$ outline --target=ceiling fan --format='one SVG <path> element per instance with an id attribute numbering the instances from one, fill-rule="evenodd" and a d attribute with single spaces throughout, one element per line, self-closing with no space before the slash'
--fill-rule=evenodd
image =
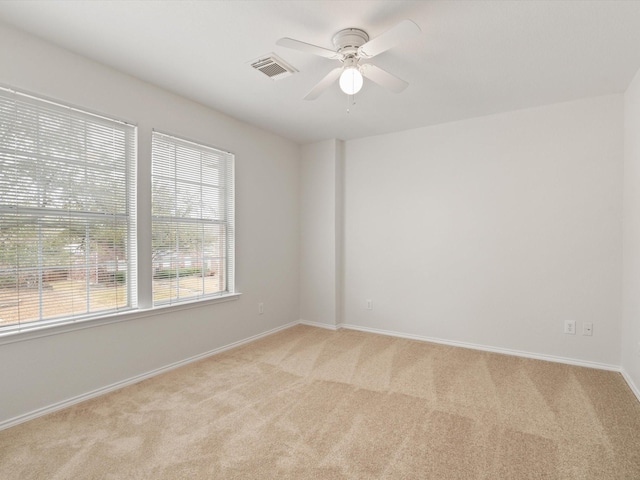
<path id="1" fill-rule="evenodd" d="M 364 59 L 369 59 L 421 33 L 419 26 L 410 20 L 404 20 L 372 40 L 364 30 L 356 28 L 349 28 L 341 30 L 334 35 L 332 40 L 335 47 L 335 51 L 286 37 L 278 40 L 276 44 L 285 47 L 331 59 L 339 60 L 342 65 L 330 71 L 303 99 L 308 100 L 313 100 L 317 98 L 333 83 L 339 78 L 340 89 L 348 95 L 353 95 L 361 89 L 364 77 L 393 92 L 398 93 L 405 89 L 408 83 L 392 74 L 375 65 L 368 63 L 359 63 Z"/>

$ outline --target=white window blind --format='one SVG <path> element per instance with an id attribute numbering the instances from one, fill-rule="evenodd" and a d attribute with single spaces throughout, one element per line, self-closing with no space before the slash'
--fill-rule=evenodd
<path id="1" fill-rule="evenodd" d="M 227 152 L 157 132 L 153 132 L 152 141 L 152 244 L 153 266 L 153 296 L 154 306 L 234 293 L 234 156 Z"/>
<path id="2" fill-rule="evenodd" d="M 0 88 L 0 331 L 78 319 L 136 307 L 134 194 L 135 186 L 135 126 Z"/>

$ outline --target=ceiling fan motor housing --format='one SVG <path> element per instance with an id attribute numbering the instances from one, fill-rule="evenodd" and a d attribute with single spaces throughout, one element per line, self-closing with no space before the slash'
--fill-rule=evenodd
<path id="1" fill-rule="evenodd" d="M 338 52 L 346 56 L 356 54 L 359 47 L 369 41 L 369 36 L 365 31 L 355 28 L 347 28 L 336 33 L 333 37 L 332 41 Z"/>

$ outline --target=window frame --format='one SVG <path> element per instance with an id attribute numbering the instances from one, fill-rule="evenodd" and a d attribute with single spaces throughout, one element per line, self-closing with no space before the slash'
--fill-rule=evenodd
<path id="1" fill-rule="evenodd" d="M 114 180 L 109 175 L 122 175 L 120 195 L 116 201 L 109 200 L 102 210 L 86 205 L 77 209 L 70 206 L 50 208 L 46 205 L 29 206 L 22 203 L 32 195 L 40 195 L 41 179 L 35 178 L 26 192 L 16 187 L 13 199 L 10 194 L 7 202 L 0 198 L 0 218 L 21 229 L 23 225 L 34 225 L 38 231 L 49 221 L 67 223 L 67 227 L 84 225 L 86 245 L 83 249 L 88 256 L 92 247 L 90 239 L 91 225 L 107 224 L 112 221 L 114 227 L 123 219 L 124 231 L 123 237 L 126 271 L 126 302 L 104 308 L 92 308 L 90 303 L 93 299 L 86 258 L 84 263 L 67 263 L 57 266 L 71 272 L 79 265 L 84 271 L 86 306 L 83 312 L 75 313 L 74 308 L 58 315 L 43 315 L 44 307 L 52 304 L 44 302 L 42 293 L 44 286 L 43 274 L 53 268 L 41 252 L 43 241 L 39 233 L 36 242 L 39 246 L 37 260 L 33 266 L 22 267 L 18 251 L 14 269 L 16 278 L 16 302 L 20 303 L 20 272 L 33 270 L 37 280 L 38 296 L 37 300 L 38 318 L 27 318 L 0 325 L 0 336 L 11 335 L 31 330 L 78 323 L 88 320 L 136 310 L 138 305 L 137 264 L 137 203 L 136 199 L 138 134 L 137 126 L 133 123 L 65 103 L 0 85 L 0 95 L 6 110 L 2 115 L 8 129 L 31 128 L 28 134 L 10 136 L 1 153 L 9 167 L 12 163 L 17 169 L 22 158 L 29 162 L 21 168 L 31 167 L 37 172 L 45 166 L 62 178 L 66 169 L 76 168 L 87 173 L 101 172 L 102 181 Z M 87 129 L 94 129 L 119 132 L 122 138 L 112 145 L 113 162 L 121 163 L 117 169 L 114 163 L 105 168 L 105 163 L 93 165 L 88 141 L 105 140 L 102 132 L 96 137 L 87 136 Z M 41 151 L 47 146 L 39 140 L 53 118 L 69 121 L 59 125 L 63 133 L 58 131 L 53 139 L 58 153 Z M 78 157 L 66 154 L 67 149 L 78 148 L 78 135 L 65 135 L 73 126 L 81 126 L 85 141 Z M 57 190 L 56 201 L 71 202 L 74 197 L 70 179 L 68 185 Z M 7 177 L 5 187 L 8 193 L 26 177 L 17 170 L 12 176 Z M 18 123 L 19 115 L 31 115 L 30 123 Z M 19 141 L 31 143 L 31 150 L 18 148 Z M 104 148 L 98 148 L 93 154 L 105 154 Z M 91 181 L 87 178 L 81 186 L 87 188 Z M 70 251 L 71 245 L 67 244 L 63 249 Z M 98 280 L 97 265 L 94 277 Z M 89 204 L 96 200 L 88 197 Z M 122 261 L 115 255 L 118 265 Z M 118 276 L 114 273 L 114 286 Z"/>
<path id="2" fill-rule="evenodd" d="M 152 143 L 151 139 L 154 129 L 140 129 L 137 123 L 111 114 L 104 114 L 83 106 L 75 105 L 37 93 L 27 92 L 8 85 L 0 84 L 0 89 L 6 91 L 83 114 L 132 126 L 135 130 L 132 136 L 133 152 L 126 176 L 130 185 L 130 227 L 129 232 L 130 264 L 127 287 L 131 289 L 131 306 L 117 311 L 101 311 L 81 316 L 64 316 L 60 318 L 34 321 L 27 324 L 12 323 L 5 326 L 0 325 L 0 346 L 47 336 L 55 335 L 127 321 L 151 317 L 238 300 L 242 294 L 236 290 L 235 278 L 235 154 L 207 144 L 171 134 L 165 134 L 182 140 L 218 150 L 232 156 L 230 192 L 229 199 L 232 204 L 232 229 L 229 236 L 229 249 L 232 257 L 227 269 L 227 289 L 216 294 L 187 299 L 178 303 L 153 304 L 152 293 L 152 240 L 146 231 L 151 229 L 152 221 L 151 203 L 152 197 L 151 183 Z M 149 256 L 148 260 L 140 257 L 140 251 Z"/>
<path id="3" fill-rule="evenodd" d="M 161 300 L 156 300 L 152 284 L 152 309 L 170 305 L 195 302 L 235 295 L 235 155 L 231 152 L 205 143 L 162 131 L 153 129 L 151 133 L 151 181 L 152 185 L 151 200 L 151 223 L 152 237 L 156 223 L 168 223 L 176 225 L 193 225 L 204 226 L 220 225 L 224 230 L 224 246 L 219 248 L 219 254 L 223 263 L 224 286 L 221 290 L 210 293 L 204 292 L 204 286 L 202 294 L 180 297 L 179 292 L 179 283 L 180 275 L 176 274 L 178 297 Z M 175 213 L 176 208 L 173 215 L 154 215 L 154 182 L 155 178 L 173 181 L 177 184 L 181 183 L 199 187 L 201 194 L 201 200 L 198 206 L 201 212 L 199 218 L 192 215 L 179 215 Z M 197 181 L 190 177 L 188 182 L 185 177 L 179 178 L 177 171 L 178 159 L 174 159 L 173 169 L 173 177 L 169 178 L 166 174 L 153 173 L 156 163 L 153 151 L 160 146 L 155 144 L 156 140 L 165 143 L 177 150 L 178 146 L 200 154 L 198 166 L 201 180 Z M 213 187 L 225 191 L 219 198 L 222 204 L 223 214 L 218 213 L 216 218 L 207 217 L 203 212 L 205 208 L 202 192 L 203 187 Z M 203 154 L 209 154 L 217 157 L 219 174 L 218 185 L 213 185 L 204 181 L 202 172 Z M 205 246 L 203 243 L 202 252 L 202 258 L 196 259 L 202 267 L 205 262 Z M 150 253 L 154 255 L 153 239 Z M 152 270 L 155 275 L 156 267 L 152 264 Z M 174 192 L 176 198 L 178 190 L 177 185 Z M 164 169 L 172 165 L 163 164 Z M 204 278 L 204 266 L 202 268 L 202 278 Z"/>

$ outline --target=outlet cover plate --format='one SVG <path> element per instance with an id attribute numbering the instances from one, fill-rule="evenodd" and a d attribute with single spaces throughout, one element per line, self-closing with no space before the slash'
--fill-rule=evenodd
<path id="1" fill-rule="evenodd" d="M 564 333 L 567 334 L 575 335 L 576 331 L 576 324 L 575 320 L 565 320 L 564 325 Z"/>

